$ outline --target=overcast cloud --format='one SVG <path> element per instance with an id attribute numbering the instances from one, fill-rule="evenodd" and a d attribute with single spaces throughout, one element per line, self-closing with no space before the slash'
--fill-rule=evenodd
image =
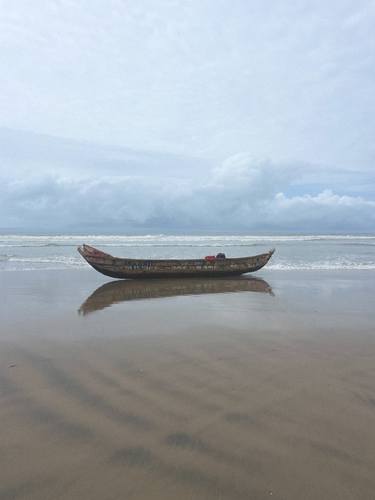
<path id="1" fill-rule="evenodd" d="M 201 231 L 370 232 L 375 230 L 375 34 L 375 2 L 367 0 L 319 2 L 223 0 L 148 0 L 11 1 L 0 0 L 0 230 L 162 232 Z"/>

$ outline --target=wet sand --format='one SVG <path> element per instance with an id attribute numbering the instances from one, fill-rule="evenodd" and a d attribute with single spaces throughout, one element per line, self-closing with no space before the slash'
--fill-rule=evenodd
<path id="1" fill-rule="evenodd" d="M 90 271 L 5 272 L 0 275 L 0 306 L 1 322 L 0 347 L 0 499 L 103 499 L 289 499 L 375 499 L 375 320 L 375 273 L 349 272 L 294 273 L 265 271 L 257 274 L 258 282 L 186 283 L 131 285 L 114 284 L 102 286 L 108 280 Z"/>

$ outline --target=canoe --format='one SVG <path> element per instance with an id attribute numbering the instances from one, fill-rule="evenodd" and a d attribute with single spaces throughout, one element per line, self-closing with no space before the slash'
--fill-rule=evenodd
<path id="1" fill-rule="evenodd" d="M 249 257 L 231 258 L 217 258 L 212 260 L 200 259 L 175 259 L 159 260 L 137 259 L 122 258 L 114 257 L 95 248 L 84 244 L 78 248 L 78 251 L 85 260 L 97 271 L 107 276 L 120 279 L 176 278 L 211 277 L 233 276 L 256 271 L 266 265 L 274 253 L 274 249 L 266 253 Z"/>
<path id="2" fill-rule="evenodd" d="M 273 295 L 272 287 L 264 280 L 254 277 L 241 277 L 208 278 L 164 279 L 126 280 L 119 280 L 106 283 L 97 288 L 84 302 L 80 307 L 78 312 L 82 315 L 86 315 L 122 302 L 127 301 L 161 298 L 178 296 L 245 292 L 252 292 L 265 293 Z"/>

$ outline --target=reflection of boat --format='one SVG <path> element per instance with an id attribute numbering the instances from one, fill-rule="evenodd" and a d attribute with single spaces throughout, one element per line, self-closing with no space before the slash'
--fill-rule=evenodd
<path id="1" fill-rule="evenodd" d="M 235 278 L 213 279 L 208 278 L 204 279 L 196 279 L 192 278 L 182 280 L 178 279 L 146 280 L 139 281 L 127 280 L 125 281 L 121 280 L 109 282 L 96 289 L 86 300 L 79 309 L 79 313 L 85 315 L 95 311 L 103 309 L 119 302 L 132 300 L 189 295 L 208 294 L 238 292 L 257 292 L 273 294 L 272 289 L 268 283 L 262 279 L 250 277 L 239 277 Z"/>
<path id="2" fill-rule="evenodd" d="M 183 259 L 153 260 L 120 258 L 114 257 L 85 244 L 78 247 L 78 251 L 89 264 L 96 270 L 105 275 L 116 278 L 145 278 L 198 277 L 215 277 L 233 275 L 238 275 L 256 271 L 265 266 L 275 251 L 272 250 L 267 253 L 249 257 L 231 258 L 193 259 Z"/>

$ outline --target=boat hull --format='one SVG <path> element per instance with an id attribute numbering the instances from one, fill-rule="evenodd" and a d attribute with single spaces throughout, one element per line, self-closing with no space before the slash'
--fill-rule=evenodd
<path id="1" fill-rule="evenodd" d="M 167 278 L 198 278 L 236 276 L 247 273 L 254 272 L 265 266 L 274 253 L 274 249 L 267 253 L 249 257 L 217 259 L 211 261 L 203 259 L 185 259 L 177 260 L 173 259 L 165 260 L 129 259 L 114 257 L 88 245 L 83 245 L 78 247 L 78 251 L 87 262 L 97 271 L 109 277 L 120 279 L 148 279 L 152 278 L 156 279 Z"/>

